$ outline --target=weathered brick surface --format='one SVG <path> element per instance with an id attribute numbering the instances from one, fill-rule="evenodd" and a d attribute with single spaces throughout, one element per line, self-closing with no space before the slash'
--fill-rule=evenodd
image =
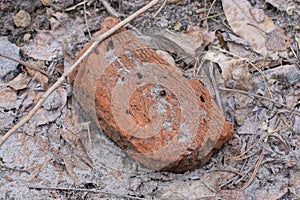
<path id="1" fill-rule="evenodd" d="M 189 80 L 183 77 L 155 52 L 149 49 L 129 31 L 122 29 L 101 43 L 97 48 L 80 66 L 70 77 L 71 83 L 75 97 L 82 107 L 93 119 L 105 133 L 132 157 L 151 169 L 181 172 L 194 169 L 207 162 L 215 150 L 219 148 L 233 136 L 233 128 L 224 118 L 207 91 L 198 80 Z M 100 34 L 116 23 L 115 19 L 107 18 L 102 26 Z M 90 43 L 79 56 L 86 50 Z"/>

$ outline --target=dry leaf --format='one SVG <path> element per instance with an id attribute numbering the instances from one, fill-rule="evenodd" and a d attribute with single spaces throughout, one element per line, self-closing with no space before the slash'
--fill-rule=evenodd
<path id="1" fill-rule="evenodd" d="M 294 123 L 292 127 L 292 131 L 293 130 L 295 134 L 300 134 L 300 118 L 297 114 L 295 117 Z M 300 136 L 299 138 L 299 143 L 300 141 Z"/>
<path id="2" fill-rule="evenodd" d="M 41 108 L 36 113 L 31 119 L 32 125 L 37 126 L 45 125 L 55 121 L 57 118 L 61 116 L 61 111 L 56 111 L 58 110 L 52 111 L 46 111 L 45 109 Z"/>
<path id="3" fill-rule="evenodd" d="M 182 58 L 185 62 L 189 64 L 193 62 L 198 58 L 200 54 L 207 45 L 214 40 L 214 33 L 208 31 L 204 29 L 197 29 L 195 28 L 188 31 L 184 34 L 180 33 L 174 33 L 170 31 L 165 31 L 159 34 L 152 36 L 154 37 L 142 36 L 143 37 L 138 36 L 149 48 L 157 50 L 163 50 L 172 53 L 176 54 Z"/>
<path id="4" fill-rule="evenodd" d="M 267 80 L 269 80 L 273 77 L 277 77 L 282 76 L 287 78 L 287 82 L 289 82 L 285 84 L 294 85 L 295 85 L 300 82 L 300 72 L 296 65 L 283 65 L 278 67 L 270 69 L 264 71 L 264 76 L 265 76 Z M 258 85 L 259 84 L 263 82 L 263 79 L 260 74 L 259 76 L 255 77 L 254 76 L 255 83 L 256 81 Z M 280 83 L 283 84 L 283 82 Z"/>
<path id="5" fill-rule="evenodd" d="M 245 46 L 249 46 L 250 44 L 246 41 L 243 39 L 232 34 L 227 32 L 223 32 L 222 34 L 224 41 L 231 42 L 235 42 L 237 44 L 241 44 Z"/>
<path id="6" fill-rule="evenodd" d="M 61 154 L 61 156 L 64 162 L 64 164 L 68 173 L 71 177 L 73 180 L 73 181 L 77 182 L 78 180 L 78 179 L 74 170 L 74 167 L 76 167 L 76 164 L 73 162 L 77 160 L 73 158 L 73 156 L 68 155 L 70 154 L 63 155 L 65 154 Z"/>
<path id="7" fill-rule="evenodd" d="M 267 200 L 265 199 L 271 200 L 275 200 L 282 199 L 283 196 L 288 192 L 288 188 L 284 185 L 283 180 L 281 185 L 277 185 L 265 187 L 262 187 L 256 191 L 256 195 L 255 195 L 257 200 Z"/>
<path id="8" fill-rule="evenodd" d="M 54 93 L 52 93 L 44 103 L 42 108 L 39 109 L 36 113 L 31 119 L 30 121 L 33 122 L 29 125 L 33 127 L 35 126 L 39 126 L 47 124 L 53 122 L 61 116 L 65 108 L 65 107 L 67 100 L 67 94 L 66 90 L 62 88 L 58 88 Z"/>
<path id="9" fill-rule="evenodd" d="M 29 81 L 30 83 L 31 78 L 21 73 L 16 77 L 16 78 L 11 81 L 10 81 L 8 85 L 16 91 L 26 89 L 28 85 Z"/>
<path id="10" fill-rule="evenodd" d="M 63 51 L 61 43 L 56 40 L 51 31 L 40 31 L 28 45 L 23 47 L 22 49 L 24 53 L 35 59 L 39 60 L 43 60 L 51 61 L 54 59 L 58 59 L 62 58 L 63 54 Z"/>
<path id="11" fill-rule="evenodd" d="M 88 166 L 92 168 L 93 167 L 93 163 L 92 159 L 89 156 L 86 149 L 81 140 L 78 134 L 75 134 L 70 131 L 61 131 L 60 134 L 65 141 L 71 146 L 73 152 L 85 162 Z"/>
<path id="12" fill-rule="evenodd" d="M 57 12 L 55 13 L 49 9 L 47 10 L 50 16 L 51 14 L 52 16 L 50 19 L 52 33 L 55 38 L 59 42 L 63 45 L 64 52 L 71 54 L 76 46 L 76 45 L 80 44 L 84 44 L 88 39 L 84 33 L 85 28 L 86 30 L 86 25 L 82 19 L 78 17 L 70 17 L 72 16 L 65 13 L 61 13 Z"/>
<path id="13" fill-rule="evenodd" d="M 270 3 L 270 4 L 278 9 L 278 10 L 287 12 L 288 15 L 292 15 L 294 11 L 295 12 L 299 15 L 300 15 L 300 5 L 295 2 L 296 1 L 290 0 L 266 0 L 266 2 Z"/>
<path id="14" fill-rule="evenodd" d="M 250 44 L 250 48 L 256 52 L 264 56 L 269 56 L 274 57 L 274 51 L 283 51 L 287 49 L 290 45 L 290 39 L 285 36 L 282 31 L 277 28 L 269 17 L 264 14 L 262 10 L 253 8 L 247 0 L 222 0 L 222 3 L 225 14 L 229 24 L 234 32 Z"/>
<path id="15" fill-rule="evenodd" d="M 45 90 L 47 90 L 49 86 L 48 82 L 49 80 L 49 78 L 45 75 L 40 72 L 33 69 L 26 68 L 27 73 L 31 76 L 33 80 L 37 81 L 44 89 Z M 32 66 L 36 66 L 34 67 L 39 68 L 41 69 L 43 65 L 44 64 L 40 62 L 30 61 L 27 63 Z"/>
<path id="16" fill-rule="evenodd" d="M 7 87 L 0 89 L 0 108 L 2 108 L 6 110 L 11 110 L 15 108 L 16 108 L 16 104 L 17 96 L 16 92 L 11 88 Z"/>
<path id="17" fill-rule="evenodd" d="M 265 44 L 268 50 L 280 51 L 284 51 L 291 45 L 291 41 L 290 38 L 285 35 L 283 30 L 280 30 L 276 29 L 266 34 L 266 42 Z"/>
<path id="18" fill-rule="evenodd" d="M 228 41 L 227 46 L 230 52 L 242 58 L 246 58 L 250 60 L 257 60 L 257 56 L 255 52 L 251 51 L 250 49 L 246 49 L 244 45 L 238 44 L 234 42 L 229 42 Z"/>
<path id="19" fill-rule="evenodd" d="M 222 71 L 222 76 L 224 80 L 227 87 L 234 88 L 249 90 L 252 85 L 252 76 L 249 72 L 248 66 L 246 64 L 244 59 L 235 59 L 231 57 L 229 57 L 220 52 L 211 51 L 207 51 L 203 57 L 204 60 L 208 60 L 212 62 L 217 63 L 220 67 Z"/>
<path id="20" fill-rule="evenodd" d="M 65 141 L 70 145 L 75 154 L 83 160 L 88 166 L 92 168 L 93 166 L 93 162 L 91 158 L 89 156 L 85 147 L 82 142 L 79 134 L 80 130 L 83 127 L 76 127 L 77 124 L 78 126 L 78 122 L 76 117 L 73 117 L 73 114 L 70 112 L 72 111 L 68 111 L 66 116 L 64 120 L 65 125 L 67 126 L 67 130 L 65 131 L 60 131 L 60 134 Z M 75 128 L 74 126 L 75 124 Z"/>
<path id="21" fill-rule="evenodd" d="M 31 89 L 27 89 L 25 94 L 24 95 L 26 95 L 23 101 L 22 102 L 22 106 L 20 110 L 23 114 L 23 112 L 27 112 L 30 107 L 34 104 L 34 99 L 36 95 L 36 91 L 33 90 L 35 89 L 29 88 Z M 21 98 L 22 98 L 23 94 L 22 96 L 18 97 Z M 18 104 L 17 105 L 18 107 Z"/>
<path id="22" fill-rule="evenodd" d="M 231 200 L 233 199 L 246 200 L 248 199 L 244 192 L 245 191 L 239 190 L 221 190 L 220 193 L 221 195 L 223 200 Z"/>
<path id="23" fill-rule="evenodd" d="M 49 111 L 57 110 L 61 110 L 65 107 L 67 100 L 67 91 L 63 88 L 59 88 L 51 94 L 46 100 L 43 104 L 43 108 Z"/>

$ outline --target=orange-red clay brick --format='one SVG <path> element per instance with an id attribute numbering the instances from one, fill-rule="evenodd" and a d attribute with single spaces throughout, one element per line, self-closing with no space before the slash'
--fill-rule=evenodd
<path id="1" fill-rule="evenodd" d="M 71 83 L 75 97 L 82 107 L 108 136 L 118 144 L 130 156 L 149 168 L 162 171 L 182 172 L 194 169 L 206 163 L 215 151 L 233 137 L 233 127 L 226 121 L 207 91 L 198 80 L 190 80 L 183 77 L 161 57 L 136 38 L 133 33 L 123 28 L 116 33 L 102 42 L 81 64 L 70 77 Z M 119 21 L 113 18 L 106 18 L 100 30 L 96 35 L 103 33 Z M 92 43 L 92 41 L 79 53 L 79 58 Z"/>

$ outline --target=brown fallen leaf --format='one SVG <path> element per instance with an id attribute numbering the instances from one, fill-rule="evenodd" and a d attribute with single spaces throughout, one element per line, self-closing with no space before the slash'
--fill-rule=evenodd
<path id="1" fill-rule="evenodd" d="M 177 55 L 184 60 L 185 63 L 189 64 L 194 62 L 198 58 L 200 54 L 206 46 L 214 40 L 214 32 L 209 32 L 205 29 L 192 28 L 185 33 L 176 33 L 169 31 L 164 31 L 158 34 L 151 37 L 145 36 L 136 36 L 143 41 L 149 48 L 157 50 L 163 50 Z"/>
<path id="2" fill-rule="evenodd" d="M 86 43 L 88 39 L 85 35 L 84 32 L 86 29 L 86 25 L 83 20 L 79 17 L 74 17 L 70 15 L 65 13 L 55 12 L 51 9 L 47 9 L 47 13 L 50 17 L 49 22 L 50 20 L 51 26 L 52 34 L 56 41 L 62 44 L 64 52 L 70 54 L 74 53 L 74 48 L 77 48 L 77 45 Z"/>
<path id="3" fill-rule="evenodd" d="M 47 61 L 51 61 L 54 59 L 58 59 L 62 58 L 63 54 L 63 51 L 62 44 L 58 41 L 56 39 L 53 35 L 51 31 L 40 31 L 29 44 L 23 47 L 22 49 L 24 53 L 33 58 L 37 60 Z"/>
<path id="4" fill-rule="evenodd" d="M 264 200 L 266 199 L 271 200 L 275 200 L 282 199 L 283 196 L 288 192 L 288 188 L 282 183 L 281 185 L 276 185 L 272 186 L 262 187 L 256 190 L 256 199 L 259 200 Z"/>
<path id="5" fill-rule="evenodd" d="M 16 108 L 16 104 L 17 96 L 16 91 L 9 87 L 5 87 L 5 88 L 0 89 L 0 108 L 7 109 L 5 110 L 10 110 Z"/>
<path id="6" fill-rule="evenodd" d="M 290 39 L 284 35 L 282 30 L 275 26 L 273 22 L 269 17 L 265 15 L 263 11 L 260 9 L 253 8 L 247 0 L 222 0 L 223 8 L 227 19 L 230 26 L 235 33 L 249 43 L 251 49 L 265 57 L 269 56 L 273 57 L 276 55 L 274 51 L 285 51 L 290 45 Z"/>
<path id="7" fill-rule="evenodd" d="M 242 58 L 246 58 L 250 60 L 257 60 L 257 54 L 251 50 L 250 49 L 246 49 L 244 45 L 238 44 L 234 42 L 229 42 L 228 41 L 227 46 L 230 52 Z"/>
<path id="8" fill-rule="evenodd" d="M 236 36 L 233 34 L 226 32 L 222 32 L 224 33 L 221 33 L 223 39 L 226 44 L 226 49 L 228 50 L 235 55 L 237 55 L 240 57 L 244 58 L 248 58 L 249 60 L 253 60 L 258 57 L 257 56 L 256 53 L 255 53 L 249 48 L 250 44 L 248 42 L 241 38 Z"/>
<path id="9" fill-rule="evenodd" d="M 37 81 L 44 89 L 45 90 L 47 90 L 49 86 L 48 82 L 49 80 L 49 78 L 45 75 L 38 71 L 32 69 L 26 68 L 27 73 L 31 76 L 33 80 Z M 37 68 L 42 68 L 43 64 L 42 62 L 29 61 L 28 64 L 36 67 Z"/>
<path id="10" fill-rule="evenodd" d="M 36 113 L 30 120 L 29 127 L 34 128 L 37 126 L 40 126 L 48 124 L 55 121 L 56 120 L 65 112 L 66 107 L 65 107 L 67 100 L 67 92 L 62 88 L 58 88 L 56 91 L 51 94 L 47 100 L 43 103 L 43 107 L 39 109 Z"/>
<path id="11" fill-rule="evenodd" d="M 248 199 L 244 192 L 245 191 L 239 190 L 221 190 L 220 193 L 221 195 L 223 200 L 229 200 L 233 199 L 246 200 Z"/>
<path id="12" fill-rule="evenodd" d="M 223 32 L 222 34 L 224 41 L 229 42 L 234 42 L 238 44 L 243 44 L 241 45 L 249 46 L 249 43 L 243 39 L 232 34 L 227 32 Z"/>
<path id="13" fill-rule="evenodd" d="M 73 158 L 75 157 L 68 155 L 70 154 L 60 154 L 64 162 L 64 164 L 68 173 L 73 180 L 73 181 L 77 182 L 78 180 L 78 178 L 74 170 L 74 169 L 76 166 L 76 159 Z"/>
<path id="14" fill-rule="evenodd" d="M 222 71 L 222 76 L 224 80 L 227 87 L 234 88 L 249 90 L 251 88 L 252 84 L 252 76 L 249 72 L 248 66 L 247 65 L 244 59 L 237 59 L 230 57 L 229 57 L 224 54 L 220 52 L 214 51 L 207 51 L 203 57 L 204 60 L 208 60 L 212 62 L 217 63 L 220 67 Z"/>
<path id="15" fill-rule="evenodd" d="M 285 35 L 283 30 L 276 29 L 268 33 L 266 33 L 266 42 L 265 44 L 268 50 L 283 51 L 285 51 L 291 44 L 291 39 Z"/>
<path id="16" fill-rule="evenodd" d="M 89 156 L 86 149 L 81 140 L 78 134 L 75 134 L 70 131 L 61 131 L 60 134 L 65 141 L 71 146 L 73 152 L 80 158 L 90 167 L 92 168 L 93 166 L 93 162 L 91 158 Z"/>
<path id="17" fill-rule="evenodd" d="M 66 124 L 67 130 L 65 131 L 61 131 L 59 132 L 62 137 L 71 147 L 73 152 L 80 158 L 90 167 L 92 168 L 93 166 L 93 162 L 89 155 L 88 156 L 87 150 L 82 141 L 81 140 L 79 133 L 82 128 L 78 126 L 79 124 L 75 115 L 74 117 L 71 111 L 68 111 L 64 120 L 65 126 Z"/>
<path id="18" fill-rule="evenodd" d="M 275 7 L 279 10 L 281 11 L 285 11 L 288 15 L 292 15 L 294 11 L 295 12 L 299 15 L 300 15 L 300 5 L 298 4 L 294 1 L 288 0 L 289 1 L 285 0 L 266 0 L 266 2 L 271 4 L 271 5 Z"/>
<path id="19" fill-rule="evenodd" d="M 26 89 L 28 86 L 29 81 L 30 83 L 31 78 L 21 73 L 18 76 L 8 83 L 8 85 L 16 91 Z"/>
<path id="20" fill-rule="evenodd" d="M 37 111 L 35 116 L 31 118 L 30 123 L 29 124 L 33 127 L 45 125 L 55 121 L 55 120 L 61 116 L 61 111 L 56 111 L 58 110 L 52 111 L 46 111 L 46 110 L 42 108 Z"/>

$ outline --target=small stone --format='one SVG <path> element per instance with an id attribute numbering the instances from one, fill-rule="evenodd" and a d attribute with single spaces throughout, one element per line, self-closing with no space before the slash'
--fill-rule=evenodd
<path id="1" fill-rule="evenodd" d="M 168 21 L 166 19 L 162 19 L 158 21 L 158 26 L 163 27 L 168 27 Z"/>
<path id="2" fill-rule="evenodd" d="M 26 42 L 30 40 L 31 36 L 31 34 L 27 33 L 23 36 L 23 40 Z"/>
<path id="3" fill-rule="evenodd" d="M 18 27 L 26 28 L 26 27 L 30 25 L 31 21 L 31 18 L 29 13 L 23 10 L 20 10 L 13 18 L 14 24 Z"/>
<path id="4" fill-rule="evenodd" d="M 174 27 L 175 32 L 176 31 L 180 31 L 182 27 L 182 23 L 181 22 L 177 22 Z"/>
<path id="5" fill-rule="evenodd" d="M 179 2 L 179 0 L 167 0 L 167 4 L 175 4 Z"/>
<path id="6" fill-rule="evenodd" d="M 52 0 L 41 0 L 41 1 L 44 7 L 45 5 L 46 7 L 51 5 L 52 4 Z"/>

